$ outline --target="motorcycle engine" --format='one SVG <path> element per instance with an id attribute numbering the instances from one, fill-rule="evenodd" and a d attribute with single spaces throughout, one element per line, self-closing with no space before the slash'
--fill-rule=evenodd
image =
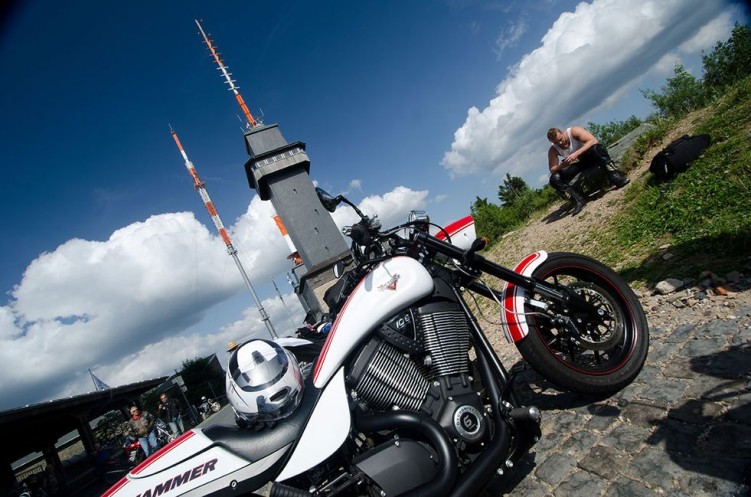
<path id="1" fill-rule="evenodd" d="M 353 398 L 370 409 L 383 411 L 397 409 L 423 412 L 438 422 L 458 445 L 468 448 L 481 442 L 485 437 L 488 425 L 478 391 L 473 386 L 468 353 L 470 345 L 469 327 L 466 316 L 459 304 L 449 301 L 438 301 L 404 310 L 383 323 L 372 339 L 363 346 L 348 371 L 347 382 Z"/>

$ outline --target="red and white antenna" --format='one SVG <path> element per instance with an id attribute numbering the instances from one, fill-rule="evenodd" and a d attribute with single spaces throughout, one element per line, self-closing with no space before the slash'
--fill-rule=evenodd
<path id="1" fill-rule="evenodd" d="M 231 74 L 221 58 L 219 53 L 214 45 L 212 40 L 209 39 L 198 19 L 194 19 L 206 44 L 212 56 L 229 87 L 229 90 L 233 92 L 235 97 L 243 112 L 247 121 L 247 126 L 248 128 L 257 126 L 259 124 L 252 115 L 238 90 L 240 88 L 235 85 L 235 80 L 231 79 Z"/>
<path id="2" fill-rule="evenodd" d="M 278 337 L 256 293 L 253 288 L 249 278 L 242 265 L 237 255 L 237 251 L 231 241 L 230 237 L 219 216 L 205 188 L 205 184 L 201 181 L 193 164 L 189 159 L 176 133 L 170 126 L 172 136 L 185 162 L 185 165 L 194 181 L 194 186 L 198 191 L 222 239 L 227 247 L 228 253 L 233 257 L 246 285 L 250 292 L 258 308 L 263 321 L 273 339 Z"/>
<path id="3" fill-rule="evenodd" d="M 297 265 L 302 263 L 302 259 L 298 252 L 287 231 L 280 217 L 277 213 L 274 217 L 274 220 L 278 228 L 290 251 L 290 254 L 287 258 Z"/>

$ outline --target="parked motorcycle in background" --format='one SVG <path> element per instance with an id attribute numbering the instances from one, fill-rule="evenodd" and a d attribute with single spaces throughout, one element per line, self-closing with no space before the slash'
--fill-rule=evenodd
<path id="1" fill-rule="evenodd" d="M 632 290 L 615 272 L 593 259 L 577 254 L 536 252 L 525 259 L 512 271 L 478 255 L 486 242 L 440 228 L 440 236 L 430 235 L 428 219 L 416 219 L 383 232 L 376 216 L 368 217 L 343 196 L 332 197 L 319 189 L 322 206 L 332 212 L 340 202 L 351 205 L 361 220 L 342 231 L 351 238 L 353 263 L 326 296 L 334 321 L 309 375 L 304 379 L 294 353 L 271 340 L 252 340 L 241 345 L 229 357 L 226 382 L 228 399 L 235 413 L 236 426 L 216 424 L 189 432 L 132 472 L 104 496 L 183 495 L 251 495 L 271 481 L 270 497 L 336 496 L 475 496 L 497 475 L 504 477 L 540 438 L 540 409 L 522 405 L 515 394 L 515 379 L 501 363 L 487 335 L 502 332 L 541 375 L 567 390 L 604 395 L 614 393 L 634 380 L 645 362 L 648 348 L 648 329 L 645 314 Z M 466 299 L 474 293 L 497 302 L 503 329 L 482 330 Z M 489 285 L 494 280 L 506 281 L 501 290 Z"/>
<path id="2" fill-rule="evenodd" d="M 210 416 L 214 413 L 218 412 L 221 408 L 220 404 L 217 402 L 202 395 L 201 399 L 201 403 L 198 407 L 198 411 L 200 415 L 202 420 L 205 421 Z"/>
<path id="3" fill-rule="evenodd" d="M 129 435 L 124 438 L 123 448 L 124 454 L 130 466 L 135 466 L 141 463 L 145 458 L 145 454 L 138 439 Z"/>
<path id="4" fill-rule="evenodd" d="M 161 448 L 172 442 L 177 439 L 177 435 L 171 432 L 167 423 L 160 418 L 156 418 L 154 425 L 154 429 L 156 434 L 158 446 Z"/>

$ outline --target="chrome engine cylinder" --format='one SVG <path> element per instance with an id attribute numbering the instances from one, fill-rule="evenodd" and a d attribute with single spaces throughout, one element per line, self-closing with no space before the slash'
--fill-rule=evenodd
<path id="1" fill-rule="evenodd" d="M 416 320 L 418 331 L 422 338 L 424 347 L 430 358 L 429 365 L 428 379 L 432 380 L 442 376 L 465 373 L 469 372 L 467 353 L 469 346 L 469 326 L 465 314 L 457 304 L 448 302 L 428 304 L 419 308 L 417 313 Z"/>
<path id="2" fill-rule="evenodd" d="M 357 360 L 355 366 L 348 376 L 348 382 L 353 385 L 353 389 L 358 399 L 364 401 L 371 409 L 386 410 L 396 407 L 402 409 L 416 411 L 424 400 L 429 387 L 429 383 L 418 370 L 410 359 L 387 343 L 374 338 L 363 350 Z"/>
<path id="3" fill-rule="evenodd" d="M 407 312 L 416 325 L 414 339 L 410 347 L 400 349 L 377 336 L 364 346 L 354 364 L 348 372 L 347 381 L 353 392 L 353 396 L 373 409 L 384 410 L 395 408 L 414 411 L 419 410 L 425 401 L 432 382 L 443 376 L 467 374 L 469 369 L 467 354 L 469 347 L 469 328 L 466 317 L 458 305 L 451 302 L 434 302 Z M 421 345 L 422 353 L 414 353 L 417 344 Z M 406 353 L 408 348 L 412 353 Z"/>

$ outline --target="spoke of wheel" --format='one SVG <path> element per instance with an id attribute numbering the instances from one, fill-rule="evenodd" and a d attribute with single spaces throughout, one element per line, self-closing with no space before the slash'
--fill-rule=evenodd
<path id="1" fill-rule="evenodd" d="M 602 365 L 604 362 L 601 357 L 601 352 L 599 351 L 594 351 L 594 353 L 595 363 L 598 365 Z"/>

